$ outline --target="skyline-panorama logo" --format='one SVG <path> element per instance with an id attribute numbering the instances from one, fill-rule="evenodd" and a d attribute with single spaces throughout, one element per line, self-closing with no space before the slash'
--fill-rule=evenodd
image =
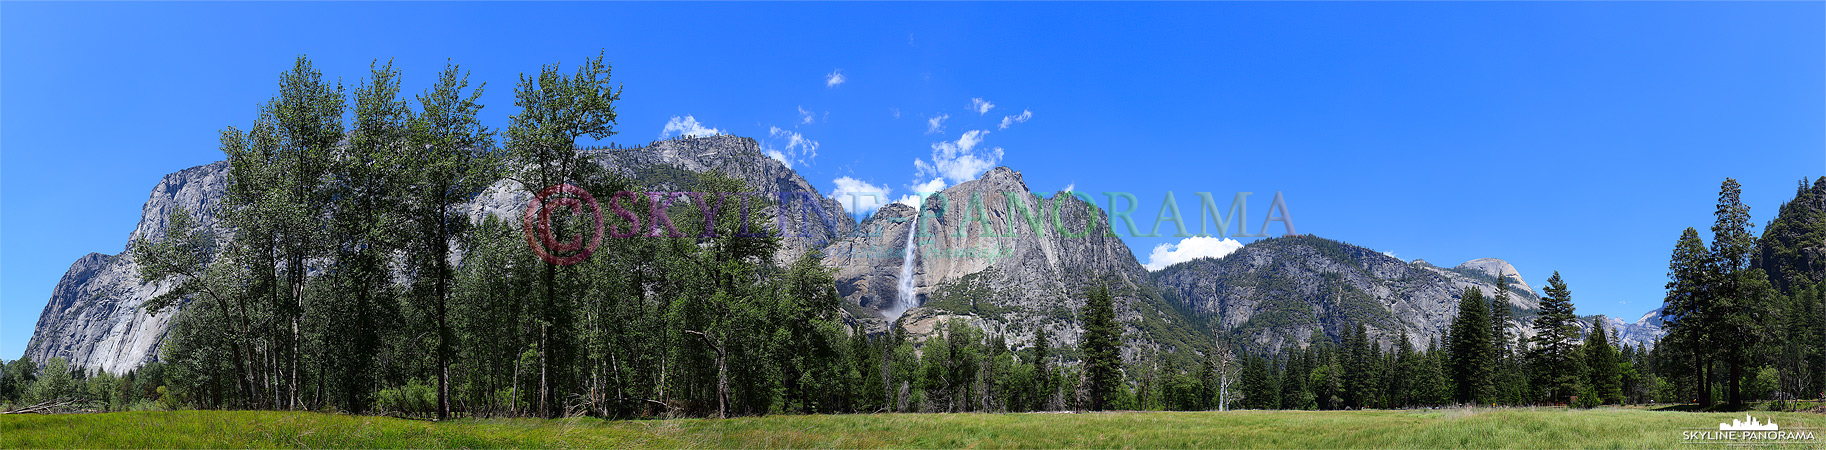
<path id="1" fill-rule="evenodd" d="M 1781 444 L 1813 444 L 1817 442 L 1814 430 L 1804 427 L 1792 427 L 1784 431 L 1774 419 L 1759 419 L 1747 413 L 1743 419 L 1734 419 L 1728 423 L 1720 422 L 1715 430 L 1701 428 L 1691 429 L 1682 432 L 1682 442 L 1692 444 L 1723 444 L 1733 446 L 1761 446 Z"/>

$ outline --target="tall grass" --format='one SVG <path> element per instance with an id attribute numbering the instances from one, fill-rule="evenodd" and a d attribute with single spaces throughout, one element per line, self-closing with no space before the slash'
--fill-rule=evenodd
<path id="1" fill-rule="evenodd" d="M 918 414 L 771 416 L 721 420 L 703 419 L 612 421 L 589 419 L 469 419 L 438 423 L 378 417 L 295 412 L 180 411 L 38 416 L 0 416 L 0 447 L 13 448 L 805 448 L 1641 448 L 1698 447 L 1681 443 L 1681 430 L 1712 427 L 1743 413 L 1694 413 L 1620 409 L 1577 410 L 1551 409 L 1455 409 L 1451 410 L 1319 412 L 1279 411 L 1102 413 L 1084 414 Z M 1753 413 L 1760 418 L 1775 418 L 1785 429 L 1826 427 L 1826 415 L 1803 413 Z M 1826 448 L 1820 441 L 1805 445 L 1782 445 L 1777 448 Z"/>

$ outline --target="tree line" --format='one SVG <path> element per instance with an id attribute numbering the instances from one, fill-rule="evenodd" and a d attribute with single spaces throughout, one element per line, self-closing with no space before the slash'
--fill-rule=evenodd
<path id="1" fill-rule="evenodd" d="M 1826 387 L 1826 291 L 1805 252 L 1826 236 L 1826 180 L 1803 187 L 1770 228 L 1787 234 L 1757 240 L 1733 179 L 1722 188 L 1710 249 L 1689 227 L 1677 243 L 1670 265 L 1665 314 L 1669 335 L 1654 347 L 1621 345 L 1599 317 L 1582 328 L 1567 284 L 1557 272 L 1548 280 L 1538 311 L 1520 311 L 1505 276 L 1493 291 L 1465 289 L 1444 339 L 1421 348 L 1403 332 L 1356 326 L 1279 348 L 1252 347 L 1238 334 L 1216 329 L 1208 346 L 1173 356 L 1157 347 L 1129 348 L 1108 287 L 1083 291 L 1077 342 L 1057 342 L 1042 326 L 1020 345 L 961 319 L 940 323 L 930 335 L 912 335 L 900 325 L 872 334 L 847 317 L 832 275 L 815 253 L 776 263 L 781 238 L 745 232 L 769 226 L 761 207 L 699 208 L 637 196 L 621 205 L 640 216 L 666 207 L 678 230 L 715 230 L 603 241 L 594 256 L 576 265 L 550 265 L 528 250 L 522 221 L 490 216 L 474 223 L 461 207 L 504 178 L 528 193 L 563 183 L 602 193 L 643 188 L 589 160 L 578 140 L 613 136 L 621 89 L 610 82 L 610 66 L 599 54 L 568 72 L 553 64 L 518 80 L 514 113 L 505 134 L 486 128 L 477 117 L 481 91 L 457 65 L 446 66 L 432 86 L 408 101 L 392 64 L 376 62 L 351 95 L 300 57 L 247 129 L 226 128 L 219 142 L 230 167 L 226 194 L 207 228 L 185 211 L 173 211 L 162 235 L 134 242 L 129 249 L 144 281 L 164 283 L 166 293 L 145 303 L 148 310 L 177 315 L 157 362 L 123 375 L 77 370 L 61 359 L 7 362 L 0 372 L 0 405 L 62 401 L 102 410 L 180 408 L 329 410 L 421 416 L 654 417 L 912 411 L 1162 410 L 1407 408 L 1459 405 L 1592 405 L 1654 402 L 1743 403 Z M 706 172 L 670 180 L 696 192 L 749 192 L 740 180 Z M 588 235 L 593 222 L 577 214 L 552 214 L 552 226 L 563 236 Z"/>

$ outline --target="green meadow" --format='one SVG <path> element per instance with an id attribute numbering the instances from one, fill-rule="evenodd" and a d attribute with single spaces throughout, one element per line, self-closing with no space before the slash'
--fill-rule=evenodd
<path id="1" fill-rule="evenodd" d="M 231 411 L 196 411 L 0 416 L 0 448 L 749 448 L 1631 448 L 1714 447 L 1683 443 L 1681 431 L 1712 428 L 1743 413 L 1696 413 L 1625 409 L 1578 410 L 1506 408 L 1437 410 L 1339 411 L 1130 412 L 1073 414 L 962 414 L 784 415 L 727 419 L 628 420 L 570 419 L 465 419 L 443 422 L 303 412 Z M 1826 427 L 1826 414 L 1756 412 L 1755 417 L 1774 420 L 1785 430 Z M 1771 448 L 1825 448 L 1818 439 L 1812 443 L 1776 445 Z"/>

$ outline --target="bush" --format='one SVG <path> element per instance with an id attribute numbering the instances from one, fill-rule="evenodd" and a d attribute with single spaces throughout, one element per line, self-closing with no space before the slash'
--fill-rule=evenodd
<path id="1" fill-rule="evenodd" d="M 436 403 L 434 390 L 427 383 L 415 378 L 408 381 L 407 385 L 400 387 L 384 389 L 377 394 L 375 408 L 379 413 L 395 413 L 407 415 L 421 415 L 435 412 Z"/>
<path id="2" fill-rule="evenodd" d="M 1576 400 L 1571 406 L 1575 408 L 1588 409 L 1596 407 L 1602 404 L 1602 400 L 1598 392 L 1589 386 L 1585 386 L 1580 389 Z"/>
<path id="3" fill-rule="evenodd" d="M 168 411 L 163 402 L 141 399 L 126 405 L 123 410 L 136 412 L 149 411 Z"/>
<path id="4" fill-rule="evenodd" d="M 157 398 L 157 404 L 165 410 L 178 410 L 183 408 L 178 396 L 173 393 L 165 386 L 159 386 L 156 388 Z"/>

